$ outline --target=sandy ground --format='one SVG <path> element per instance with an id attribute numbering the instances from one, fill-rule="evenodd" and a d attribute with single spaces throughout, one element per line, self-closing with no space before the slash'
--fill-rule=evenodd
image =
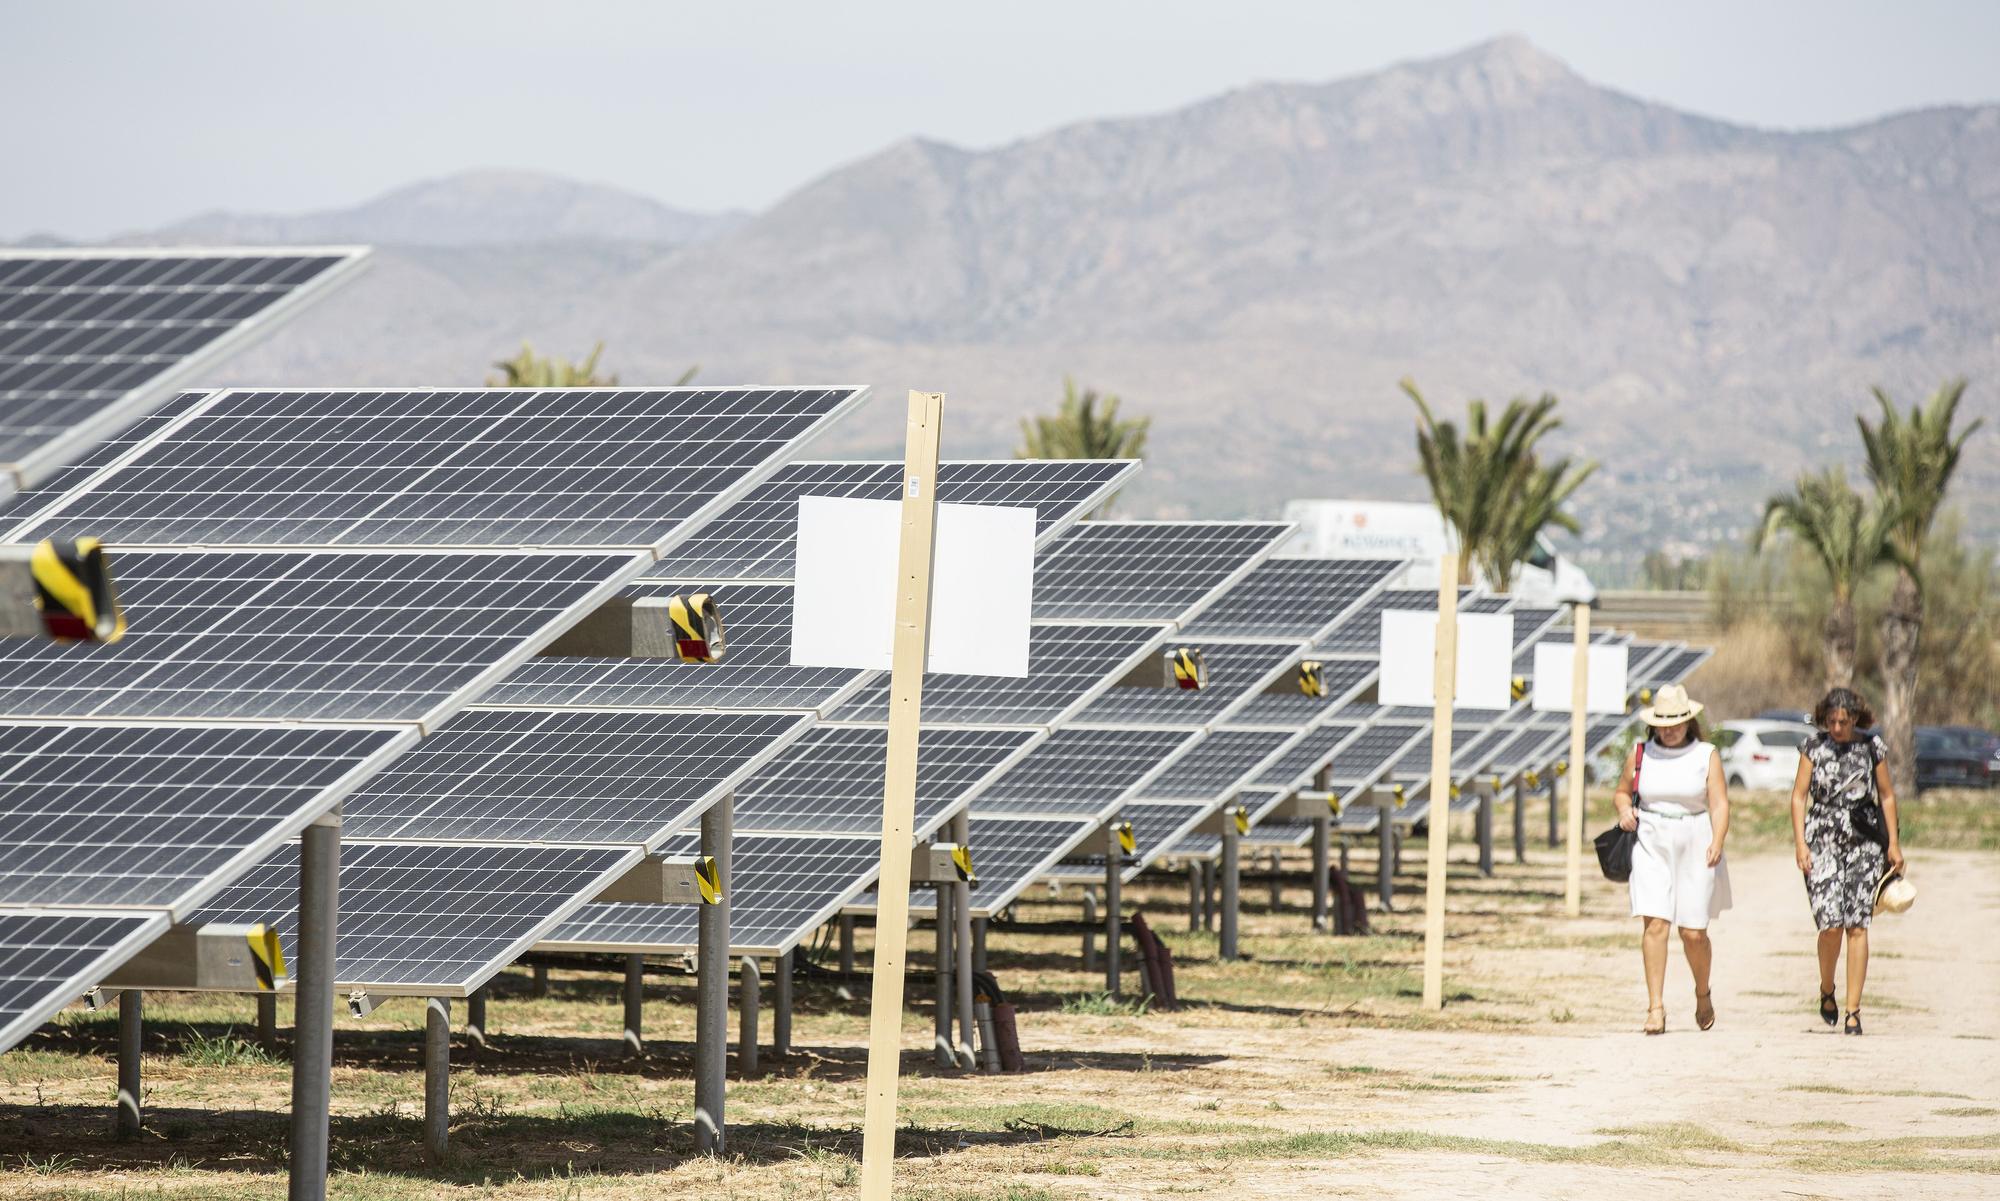
<path id="1" fill-rule="evenodd" d="M 1990 855 L 1938 853 L 1913 858 L 1921 900 L 1907 915 L 1884 918 L 1875 929 L 1864 1038 L 1846 1038 L 1817 1018 L 1813 932 L 1795 867 L 1781 855 L 1763 854 L 1732 863 L 1736 907 L 1715 925 L 1717 1027 L 1702 1033 L 1694 1025 L 1691 978 L 1676 949 L 1668 972 L 1669 1034 L 1641 1037 L 1644 997 L 1637 949 L 1540 955 L 1543 987 L 1552 1005 L 1573 1007 L 1581 1015 L 1558 1034 L 1349 1028 L 1308 1038 L 1284 1031 L 1233 1031 L 1220 1075 L 1260 1078 L 1292 1095 L 1291 1118 L 1313 1104 L 1300 1082 L 1305 1063 L 1365 1065 L 1438 1079 L 1480 1080 L 1482 1092 L 1414 1091 L 1396 1095 L 1375 1126 L 1575 1148 L 1604 1143 L 1607 1130 L 1685 1124 L 1692 1167 L 1525 1162 L 1514 1155 L 1388 1151 L 1357 1162 L 1232 1165 L 1220 1193 L 1241 1197 L 1345 1196 L 1435 1198 L 1519 1196 L 1595 1198 L 1637 1187 L 1648 1197 L 1996 1197 L 2000 1188 L 1987 1157 L 1978 1174 L 1894 1171 L 1895 1156 L 1949 1157 L 1951 1139 L 1990 1149 L 2000 1135 L 2000 943 L 1991 926 L 2000 909 L 2000 862 Z M 1800 1169 L 1795 1162 L 1827 1156 L 1834 1140 L 1885 1140 L 1865 1173 Z M 1124 1183 L 1106 1177 L 1087 1196 L 1156 1197 L 1185 1185 L 1172 1172 Z M 1601 880 L 1591 884 L 1590 909 L 1606 933 L 1629 926 L 1610 916 L 1620 898 Z M 1459 974 L 1479 974 L 1479 951 L 1459 946 L 1450 961 Z M 1175 1037 L 1182 1050 L 1203 1050 L 1200 1031 L 1182 1030 Z M 1328 1111 L 1329 1129 L 1352 1124 L 1352 1116 Z"/>

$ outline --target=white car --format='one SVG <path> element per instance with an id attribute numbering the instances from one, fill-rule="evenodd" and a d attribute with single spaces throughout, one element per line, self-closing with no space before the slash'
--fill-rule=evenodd
<path id="1" fill-rule="evenodd" d="M 1802 723 L 1767 720 L 1738 720 L 1725 722 L 1715 735 L 1726 780 L 1730 788 L 1757 791 L 1790 791 L 1799 765 L 1801 744 L 1813 733 L 1812 727 Z"/>

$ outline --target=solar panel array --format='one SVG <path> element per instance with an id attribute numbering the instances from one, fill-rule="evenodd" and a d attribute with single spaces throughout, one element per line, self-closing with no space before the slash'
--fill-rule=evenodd
<path id="1" fill-rule="evenodd" d="M 1056 731 L 982 793 L 977 803 L 981 815 L 1022 814 L 1098 814 L 1117 804 L 1121 798 L 1168 768 L 1168 759 L 1191 739 L 1187 733 L 1176 730 L 1065 728 Z"/>
<path id="2" fill-rule="evenodd" d="M 1074 720 L 1085 723 L 1192 729 L 1228 721 L 1235 711 L 1248 704 L 1272 682 L 1297 664 L 1299 646 L 1280 643 L 1228 643 L 1207 641 L 1201 644 L 1208 674 L 1208 685 L 1196 691 L 1168 685 L 1147 687 L 1129 686 L 1109 688 L 1078 713 Z"/>
<path id="3" fill-rule="evenodd" d="M 1151 651 L 1166 631 L 1161 625 L 1073 625 L 1036 623 L 1030 633 L 1031 674 L 1023 679 L 940 673 L 926 675 L 922 709 L 926 724 L 969 723 L 1049 725 L 1065 720 Z M 889 679 L 877 676 L 832 713 L 833 720 L 848 722 L 881 722 L 887 719 Z"/>
<path id="4" fill-rule="evenodd" d="M 1089 522 L 1068 531 L 1037 560 L 1033 604 L 1037 619 L 1075 619 L 1099 621 L 1171 620 L 1198 607 L 1208 597 L 1248 571 L 1258 555 L 1292 528 L 1282 523 L 1222 522 Z"/>
<path id="5" fill-rule="evenodd" d="M 224 251 L 0 249 L 0 447 L 0 465 L 24 488 L 140 416 L 179 382 L 274 326 L 359 267 L 367 253 L 358 247 Z"/>
<path id="6" fill-rule="evenodd" d="M 78 996 L 166 931 L 170 918 L 160 913 L 99 913 L 71 910 L 18 909 L 0 911 L 0 1050 L 14 1046 Z"/>
<path id="7" fill-rule="evenodd" d="M 1399 560 L 1273 558 L 1266 561 L 1188 626 L 1189 637 L 1245 637 L 1309 640 L 1321 633 L 1334 619 L 1404 568 Z"/>

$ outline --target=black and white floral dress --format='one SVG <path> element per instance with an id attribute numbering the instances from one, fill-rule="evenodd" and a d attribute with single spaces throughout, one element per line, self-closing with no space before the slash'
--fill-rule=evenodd
<path id="1" fill-rule="evenodd" d="M 1878 735 L 1842 743 L 1822 732 L 1807 739 L 1801 750 L 1811 765 L 1804 833 L 1813 864 L 1805 885 L 1818 929 L 1870 926 L 1876 887 L 1887 865 L 1883 847 L 1854 830 L 1849 809 L 1854 802 L 1878 803 L 1874 768 L 1886 757 L 1886 745 Z"/>

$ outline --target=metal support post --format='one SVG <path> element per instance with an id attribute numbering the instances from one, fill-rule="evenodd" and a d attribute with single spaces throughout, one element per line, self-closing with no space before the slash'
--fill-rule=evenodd
<path id="1" fill-rule="evenodd" d="M 1269 876 L 1269 908 L 1275 914 L 1282 906 L 1282 854 L 1273 850 L 1266 858 L 1266 865 Z"/>
<path id="2" fill-rule="evenodd" d="M 1324 932 L 1333 927 L 1330 918 L 1331 815 L 1321 815 L 1313 818 L 1312 845 L 1313 897 L 1312 922 L 1314 930 Z"/>
<path id="3" fill-rule="evenodd" d="M 974 952 L 974 970 L 978 972 L 986 972 L 990 970 L 988 961 L 987 950 L 988 918 L 978 917 L 973 919 L 972 928 Z"/>
<path id="4" fill-rule="evenodd" d="M 324 1201 L 328 1170 L 330 1079 L 334 991 L 334 963 L 338 902 L 339 818 L 337 812 L 304 829 L 300 852 L 299 928 L 297 941 L 291 1121 L 289 1139 L 289 1201 Z"/>
<path id="5" fill-rule="evenodd" d="M 628 1057 L 644 1057 L 643 1033 L 644 957 L 638 954 L 629 954 L 625 956 L 623 986 L 623 1052 Z"/>
<path id="6" fill-rule="evenodd" d="M 1390 809 L 1384 805 L 1380 810 L 1378 829 L 1378 895 L 1382 911 L 1387 912 L 1394 910 L 1394 878 L 1397 854 L 1396 837 Z"/>
<path id="7" fill-rule="evenodd" d="M 1339 867 L 1344 879 L 1350 876 L 1349 863 L 1350 839 L 1343 833 L 1338 842 L 1338 859 Z"/>
<path id="8" fill-rule="evenodd" d="M 852 915 L 842 914 L 838 920 L 839 965 L 842 977 L 851 977 L 855 971 L 855 919 Z"/>
<path id="9" fill-rule="evenodd" d="M 1240 903 L 1240 852 L 1239 837 L 1234 822 L 1226 817 L 1222 824 L 1221 873 L 1221 904 L 1219 957 L 1226 962 L 1238 957 L 1238 923 Z"/>
<path id="10" fill-rule="evenodd" d="M 273 991 L 257 994 L 257 1028 L 259 1045 L 266 1051 L 274 1050 L 277 1042 L 277 996 Z"/>
<path id="11" fill-rule="evenodd" d="M 1526 820 L 1525 816 L 1528 798 L 1528 787 L 1524 776 L 1516 779 L 1514 791 L 1513 815 L 1513 839 L 1514 861 L 1517 865 L 1525 863 L 1526 827 Z"/>
<path id="12" fill-rule="evenodd" d="M 538 998 L 546 998 L 549 994 L 549 980 L 548 965 L 541 963 L 537 963 L 532 966 L 532 975 L 531 996 Z"/>
<path id="13" fill-rule="evenodd" d="M 1196 859 L 1189 859 L 1188 864 L 1188 931 L 1191 935 L 1202 928 L 1202 863 Z"/>
<path id="14" fill-rule="evenodd" d="M 1552 850 L 1560 844 L 1560 833 L 1559 812 L 1561 779 L 1558 773 L 1551 768 L 1547 776 L 1548 813 L 1547 828 L 1547 846 Z"/>
<path id="15" fill-rule="evenodd" d="M 1107 993 L 1116 996 L 1121 992 L 1122 940 L 1122 888 L 1123 856 L 1116 829 L 1107 828 L 1105 835 L 1106 876 L 1105 881 L 1105 976 Z"/>
<path id="16" fill-rule="evenodd" d="M 466 1007 L 466 1040 L 468 1048 L 475 1055 L 487 1049 L 486 1012 L 488 993 L 488 986 L 483 986 L 468 995 Z"/>
<path id="17" fill-rule="evenodd" d="M 1082 908 L 1084 929 L 1082 935 L 1082 970 L 1087 973 L 1096 971 L 1098 966 L 1096 948 L 1098 923 L 1100 915 L 1095 892 L 1085 887 L 1082 896 Z"/>
<path id="18" fill-rule="evenodd" d="M 739 1013 L 740 1029 L 738 1060 L 739 1077 L 748 1078 L 757 1074 L 759 1066 L 759 1014 L 761 1003 L 761 973 L 754 955 L 742 958 L 740 973 Z"/>
<path id="19" fill-rule="evenodd" d="M 1482 875 L 1489 878 L 1494 875 L 1494 815 L 1495 797 L 1491 791 L 1481 791 L 1477 812 L 1477 824 L 1479 868 Z"/>
<path id="20" fill-rule="evenodd" d="M 772 1049 L 774 1055 L 780 1057 L 790 1056 L 791 1047 L 793 1000 L 793 980 L 794 952 L 788 951 L 777 959 L 775 969 L 776 991 L 772 1027 L 773 1038 Z"/>
<path id="21" fill-rule="evenodd" d="M 1566 810 L 1565 913 L 1573 919 L 1581 914 L 1581 867 L 1585 805 L 1588 674 L 1588 652 L 1591 642 L 1591 608 L 1585 604 L 1574 604 L 1573 609 L 1572 709 Z"/>
<path id="22" fill-rule="evenodd" d="M 974 956 L 969 883 L 960 878 L 952 883 L 953 903 L 956 1003 L 955 1007 L 958 1035 L 954 1052 L 957 1065 L 963 1071 L 977 1071 L 974 1047 L 976 1042 L 973 985 Z M 970 843 L 969 815 L 962 811 L 950 824 L 952 842 L 962 846 Z"/>
<path id="23" fill-rule="evenodd" d="M 427 997 L 423 1068 L 424 1074 L 423 1154 L 427 1163 L 435 1166 L 443 1163 L 448 1152 L 449 1098 L 450 1000 L 443 997 Z"/>
<path id="24" fill-rule="evenodd" d="M 696 1041 L 695 1051 L 695 1130 L 697 1151 L 720 1156 L 725 1148 L 725 1115 L 728 987 L 730 926 L 731 855 L 733 826 L 733 796 L 728 796 L 705 812 L 701 820 L 702 855 L 714 858 L 721 895 L 717 903 L 699 905 L 698 920 Z"/>
<path id="25" fill-rule="evenodd" d="M 143 1122 L 141 1053 L 143 1018 L 143 991 L 136 989 L 124 989 L 118 993 L 118 1079 L 116 1131 L 122 1138 L 139 1134 Z"/>
<path id="26" fill-rule="evenodd" d="M 953 1046 L 952 1013 L 955 997 L 953 982 L 953 919 L 952 915 L 953 889 L 951 884 L 934 885 L 935 982 L 936 988 L 934 1015 L 934 1060 L 939 1067 L 952 1067 L 956 1061 Z"/>
<path id="27" fill-rule="evenodd" d="M 1203 885 L 1202 904 L 1202 930 L 1212 932 L 1216 929 L 1217 904 L 1216 900 L 1217 884 L 1217 876 L 1216 863 L 1211 860 L 1201 860 Z"/>

